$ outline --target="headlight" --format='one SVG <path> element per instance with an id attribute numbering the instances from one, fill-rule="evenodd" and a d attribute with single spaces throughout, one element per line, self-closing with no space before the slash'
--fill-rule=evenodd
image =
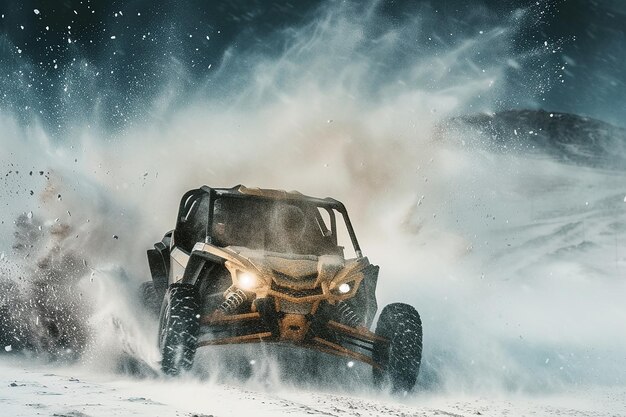
<path id="1" fill-rule="evenodd" d="M 246 271 L 237 271 L 237 286 L 243 290 L 251 290 L 259 285 L 259 280 L 257 276 L 253 273 Z"/>
<path id="2" fill-rule="evenodd" d="M 331 291 L 333 294 L 341 296 L 347 294 L 354 290 L 356 283 L 353 279 L 353 281 L 345 282 L 344 282 L 334 287 Z"/>

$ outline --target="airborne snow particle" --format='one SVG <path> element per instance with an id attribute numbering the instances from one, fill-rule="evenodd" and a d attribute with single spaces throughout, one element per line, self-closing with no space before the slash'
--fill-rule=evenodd
<path id="1" fill-rule="evenodd" d="M 624 202 L 626 203 L 626 195 L 624 198 Z"/>
<path id="2" fill-rule="evenodd" d="M 5 351 L 8 352 L 12 351 L 12 346 L 10 345 L 8 345 L 4 347 Z"/>
<path id="3" fill-rule="evenodd" d="M 117 240 L 120 238 L 116 235 L 111 236 L 113 237 L 113 239 Z"/>
<path id="4" fill-rule="evenodd" d="M 34 11 L 34 14 L 39 15 L 40 13 L 41 12 L 37 9 L 32 10 Z"/>
<path id="5" fill-rule="evenodd" d="M 116 39 L 116 36 L 111 36 L 110 39 Z"/>

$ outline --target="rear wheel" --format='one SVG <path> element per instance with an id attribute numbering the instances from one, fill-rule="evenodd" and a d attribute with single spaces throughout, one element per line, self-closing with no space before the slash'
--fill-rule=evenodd
<path id="1" fill-rule="evenodd" d="M 199 300 L 197 289 L 191 284 L 171 284 L 166 293 L 161 311 L 159 341 L 159 345 L 162 356 L 161 367 L 164 373 L 171 375 L 177 375 L 182 371 L 189 370 L 192 366 L 195 354 L 199 329 Z"/>
<path id="2" fill-rule="evenodd" d="M 376 386 L 391 385 L 391 391 L 404 393 L 410 391 L 415 385 L 421 363 L 422 349 L 422 326 L 419 314 L 412 306 L 400 303 L 396 303 L 386 306 L 382 311 L 378 321 L 375 333 L 389 341 L 387 342 L 375 342 L 373 352 L 373 360 L 382 366 L 383 370 L 373 368 L 373 376 Z"/>

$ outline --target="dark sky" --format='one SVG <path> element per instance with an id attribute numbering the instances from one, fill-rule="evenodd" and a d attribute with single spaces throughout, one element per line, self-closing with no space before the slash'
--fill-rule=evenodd
<path id="1" fill-rule="evenodd" d="M 276 53 L 276 43 L 267 41 L 277 30 L 306 24 L 326 2 L 316 1 L 229 1 L 219 2 L 202 0 L 170 1 L 141 0 L 121 1 L 62 0 L 56 1 L 4 0 L 0 6 L 0 54 L 2 110 L 11 112 L 26 122 L 35 114 L 52 131 L 61 130 L 80 118 L 91 119 L 113 128 L 122 128 L 137 117 L 145 117 L 141 104 L 146 98 L 160 93 L 166 83 L 175 83 L 180 100 L 185 100 L 198 84 L 211 77 L 227 49 L 254 50 L 269 54 Z M 549 3 L 550 13 L 537 17 L 538 23 L 519 33 L 516 44 L 522 49 L 532 47 L 541 39 L 547 38 L 562 45 L 559 58 L 568 61 L 567 82 L 546 92 L 541 106 L 548 109 L 588 115 L 619 124 L 625 117 L 626 72 L 623 63 L 626 59 L 626 7 L 618 0 L 595 1 L 573 0 L 556 0 Z M 435 8 L 447 26 L 455 25 L 464 30 L 474 30 L 481 20 L 473 18 L 481 8 L 505 16 L 520 7 L 532 7 L 535 2 L 489 0 L 470 2 L 459 0 L 421 1 L 388 1 L 380 1 L 376 11 L 390 27 L 426 7 Z M 437 31 L 438 24 L 434 21 L 432 30 Z"/>

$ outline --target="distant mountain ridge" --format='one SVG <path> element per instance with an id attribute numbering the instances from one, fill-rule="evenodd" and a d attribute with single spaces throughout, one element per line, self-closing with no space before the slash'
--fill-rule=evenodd
<path id="1" fill-rule="evenodd" d="M 550 112 L 542 110 L 510 110 L 489 114 L 481 114 L 462 116 L 451 118 L 438 127 L 437 138 L 461 143 L 465 146 L 481 147 L 498 152 L 526 152 L 549 156 L 562 162 L 585 166 L 626 171 L 626 129 L 595 119 L 567 113 Z"/>

